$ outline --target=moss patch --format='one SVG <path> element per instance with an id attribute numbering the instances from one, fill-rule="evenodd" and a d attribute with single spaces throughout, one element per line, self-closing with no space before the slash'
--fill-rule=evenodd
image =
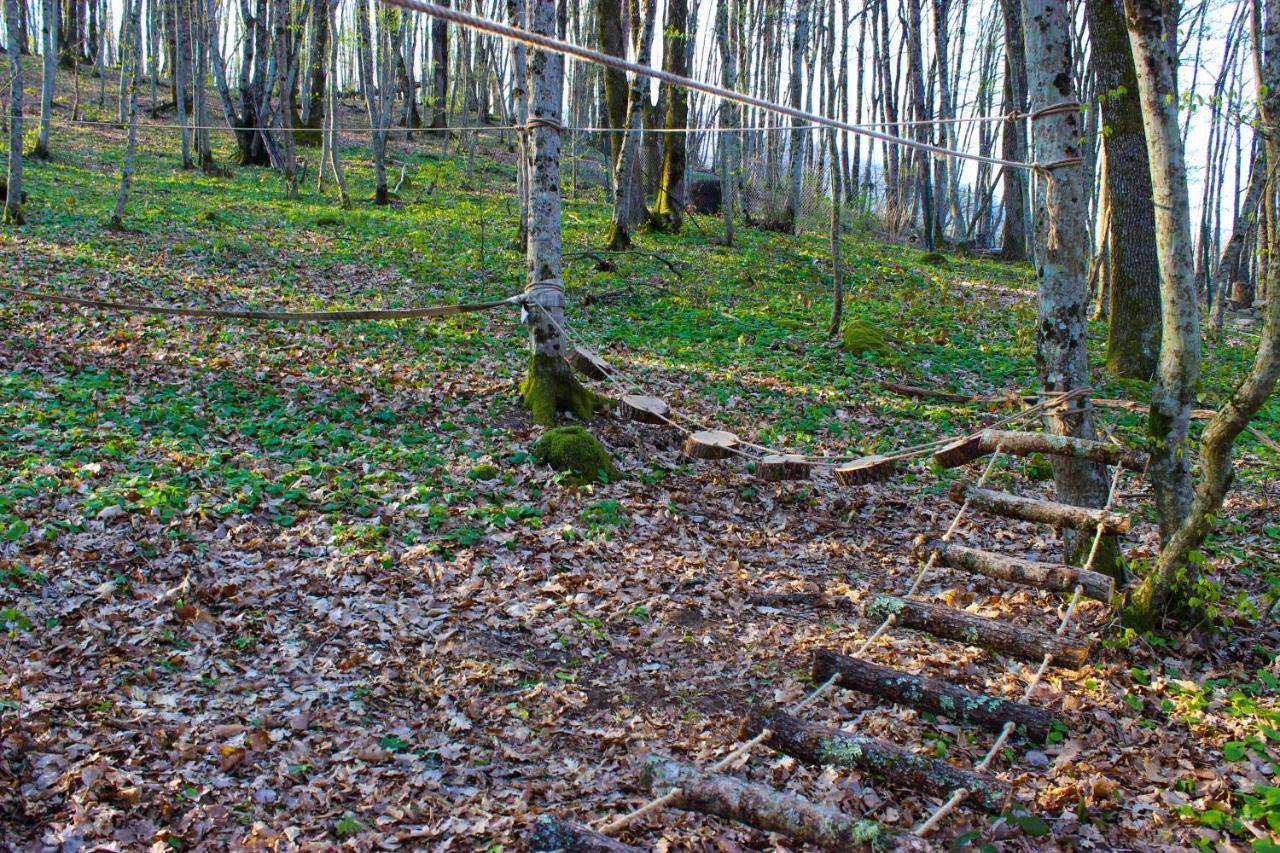
<path id="1" fill-rule="evenodd" d="M 574 376 L 566 362 L 548 355 L 536 355 L 531 357 L 528 374 L 519 387 L 520 394 L 535 423 L 545 426 L 554 426 L 559 412 L 571 413 L 583 420 L 590 418 L 596 411 L 609 405 L 610 400 L 584 387 Z"/>
<path id="2" fill-rule="evenodd" d="M 885 354 L 890 351 L 883 332 L 878 328 L 863 320 L 850 320 L 843 329 L 842 347 L 844 351 L 856 355 L 861 355 L 868 352 Z"/>
<path id="3" fill-rule="evenodd" d="M 543 434 L 535 444 L 533 450 L 535 458 L 559 471 L 569 473 L 580 482 L 602 482 L 617 478 L 619 473 L 607 451 L 600 441 L 581 426 L 566 426 L 552 429 Z"/>
<path id="4" fill-rule="evenodd" d="M 468 478 L 476 480 L 492 480 L 498 477 L 500 473 L 500 469 L 495 465 L 486 463 L 475 466 L 466 474 Z"/>
<path id="5" fill-rule="evenodd" d="M 920 263 L 927 265 L 945 268 L 949 266 L 949 259 L 944 255 L 938 252 L 929 252 L 924 254 L 920 258 Z"/>

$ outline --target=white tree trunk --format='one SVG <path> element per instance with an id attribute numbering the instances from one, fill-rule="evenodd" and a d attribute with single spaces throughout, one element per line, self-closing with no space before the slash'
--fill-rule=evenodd
<path id="1" fill-rule="evenodd" d="M 6 182 L 6 200 L 2 219 L 5 223 L 20 224 L 23 220 L 21 201 L 22 197 L 23 96 L 23 87 L 18 12 L 19 0 L 5 0 L 5 13 L 7 29 L 6 40 L 10 79 L 9 157 Z"/>
<path id="2" fill-rule="evenodd" d="M 1037 117 L 1032 128 L 1036 160 L 1051 166 L 1048 174 L 1039 176 L 1039 202 L 1034 216 L 1039 278 L 1039 304 L 1037 330 L 1037 365 L 1043 392 L 1053 394 L 1088 387 L 1086 336 L 1088 309 L 1087 267 L 1089 256 L 1085 181 L 1080 140 L 1083 135 L 1079 109 L 1065 109 Z M 1073 69 L 1073 38 L 1069 8 L 1059 0 L 1025 0 L 1023 22 L 1029 98 L 1032 111 L 1076 102 Z M 1052 461 L 1058 498 L 1063 502 L 1095 507 L 1104 504 L 1108 487 L 1104 467 L 1094 462 L 1057 457 Z M 1080 399 L 1045 416 L 1045 428 L 1052 433 L 1094 439 L 1096 432 L 1087 399 Z M 1081 537 L 1066 536 L 1068 560 L 1079 555 Z M 1100 555 L 1102 571 L 1111 571 L 1110 549 Z"/>
<path id="3" fill-rule="evenodd" d="M 135 169 L 137 141 L 137 113 L 138 89 L 141 79 L 141 34 L 140 11 L 142 0 L 134 0 L 126 5 L 125 14 L 127 18 L 131 52 L 128 62 L 129 69 L 128 104 L 128 133 L 124 161 L 113 213 L 110 222 L 111 228 L 124 229 L 123 219 Z M 122 65 L 126 64 L 122 55 Z"/>
<path id="4" fill-rule="evenodd" d="M 47 158 L 49 154 L 50 125 L 57 66 L 58 10 L 57 0 L 45 0 L 43 7 L 42 33 L 43 69 L 40 121 L 38 139 L 32 155 L 40 158 Z"/>

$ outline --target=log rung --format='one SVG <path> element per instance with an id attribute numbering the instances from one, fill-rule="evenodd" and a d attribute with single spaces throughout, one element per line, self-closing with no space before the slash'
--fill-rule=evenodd
<path id="1" fill-rule="evenodd" d="M 1042 432 L 1018 431 L 988 429 L 979 433 L 978 440 L 983 453 L 992 453 L 999 447 L 1003 452 L 1019 456 L 1025 456 L 1038 453 L 1092 461 L 1108 465 L 1120 465 L 1130 470 L 1143 470 L 1146 465 L 1146 456 L 1103 442 Z"/>
<path id="2" fill-rule="evenodd" d="M 659 425 L 669 423 L 669 407 L 662 399 L 649 396 L 632 394 L 625 394 L 619 400 L 620 406 L 624 414 L 631 419 L 644 423 Z"/>
<path id="3" fill-rule="evenodd" d="M 745 721 L 738 736 L 744 740 L 752 738 L 766 728 L 771 732 L 765 744 L 805 763 L 818 766 L 833 766 L 857 769 L 914 792 L 946 797 L 958 787 L 972 791 L 970 802 L 987 812 L 1000 814 L 1011 797 L 1012 791 L 1008 784 L 994 777 L 965 770 L 924 754 L 910 752 L 882 739 L 857 735 L 806 721 L 782 711 L 751 713 Z"/>
<path id="4" fill-rule="evenodd" d="M 1109 576 L 1098 572 L 1066 565 L 1031 561 L 1011 556 L 953 544 L 937 539 L 930 539 L 922 535 L 913 542 L 913 555 L 922 562 L 933 556 L 939 565 L 988 577 L 1017 583 L 1052 592 L 1070 592 L 1079 584 L 1083 595 L 1100 601 L 1110 601 L 1115 592 L 1115 580 Z"/>
<path id="5" fill-rule="evenodd" d="M 1063 637 L 1030 627 L 981 616 L 943 605 L 879 594 L 873 598 L 866 608 L 867 617 L 880 621 L 892 615 L 900 626 L 929 633 L 935 636 L 989 649 L 1025 660 L 1038 662 L 1047 654 L 1051 654 L 1056 665 L 1078 668 L 1087 662 L 1091 644 L 1072 638 Z"/>
<path id="6" fill-rule="evenodd" d="M 836 466 L 833 470 L 834 475 L 839 482 L 844 485 L 866 485 L 887 480 L 894 474 L 897 468 L 897 461 L 880 455 L 871 455 Z"/>
<path id="7" fill-rule="evenodd" d="M 1127 532 L 1132 524 L 1130 516 L 1097 509 L 1010 494 L 957 482 L 950 485 L 949 498 L 958 505 L 967 502 L 976 509 L 1000 516 L 1039 523 L 1092 531 L 1100 525 L 1104 534 L 1121 534 Z"/>
<path id="8" fill-rule="evenodd" d="M 1015 723 L 1015 731 L 1032 740 L 1043 741 L 1055 721 L 1048 711 L 1027 704 L 979 694 L 936 679 L 905 672 L 854 658 L 826 649 L 819 649 L 814 652 L 812 675 L 814 683 L 824 683 L 834 675 L 839 686 L 898 704 L 947 717 L 959 723 L 981 726 L 997 732 L 1008 722 Z"/>
<path id="9" fill-rule="evenodd" d="M 633 847 L 573 822 L 562 820 L 543 814 L 535 822 L 529 841 L 530 849 L 536 853 L 550 853 L 555 850 L 564 853 L 640 853 L 641 848 Z"/>
<path id="10" fill-rule="evenodd" d="M 589 378 L 599 380 L 607 378 L 608 374 L 608 363 L 593 350 L 587 347 L 579 345 L 565 352 L 566 361 L 575 369 Z"/>

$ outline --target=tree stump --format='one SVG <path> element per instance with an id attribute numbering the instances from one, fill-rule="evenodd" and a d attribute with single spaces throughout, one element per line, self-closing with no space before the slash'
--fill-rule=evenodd
<path id="1" fill-rule="evenodd" d="M 755 472 L 763 481 L 774 482 L 789 480 L 805 480 L 810 478 L 810 464 L 802 456 L 790 454 L 785 455 L 771 454 L 764 457 L 756 463 Z"/>
<path id="2" fill-rule="evenodd" d="M 737 436 L 730 432 L 719 430 L 701 430 L 691 434 L 685 439 L 684 452 L 689 456 L 696 459 L 715 460 L 723 459 L 734 455 L 734 449 L 740 444 Z"/>
<path id="3" fill-rule="evenodd" d="M 753 737 L 767 727 L 771 733 L 765 744 L 809 765 L 846 767 L 863 771 L 913 792 L 944 796 L 961 787 L 972 792 L 971 802 L 989 813 L 1000 814 L 1011 797 L 1013 791 L 1008 784 L 992 776 L 970 772 L 926 755 L 910 752 L 881 739 L 850 734 L 833 728 L 811 723 L 782 712 L 764 713 L 753 711 L 743 724 L 739 736 L 744 740 Z"/>
<path id="4" fill-rule="evenodd" d="M 1248 283 L 1241 281 L 1236 281 L 1232 283 L 1230 293 L 1230 301 L 1233 308 L 1237 310 L 1245 310 L 1252 306 L 1252 296 Z"/>
<path id="5" fill-rule="evenodd" d="M 1025 626 L 980 616 L 948 606 L 877 594 L 866 608 L 867 617 L 880 621 L 893 614 L 897 624 L 907 628 L 924 631 L 939 637 L 985 648 L 1026 660 L 1039 662 L 1047 654 L 1051 654 L 1055 663 L 1078 668 L 1088 661 L 1090 644 Z"/>
<path id="6" fill-rule="evenodd" d="M 1101 573 L 1061 564 L 1042 563 L 944 542 L 940 539 L 930 539 L 922 535 L 913 543 L 913 554 L 923 562 L 935 554 L 940 565 L 989 577 L 1021 584 L 1052 592 L 1072 591 L 1079 584 L 1082 589 L 1082 594 L 1097 600 L 1110 601 L 1115 591 L 1115 579 Z"/>
<path id="7" fill-rule="evenodd" d="M 609 370 L 607 362 L 593 350 L 585 346 L 577 345 L 567 351 L 565 357 L 570 365 L 584 375 L 591 379 L 602 380 L 608 378 Z"/>
<path id="8" fill-rule="evenodd" d="M 1099 509 L 1084 507 L 1009 494 L 956 482 L 951 485 L 949 492 L 950 500 L 961 505 L 967 501 L 975 508 L 995 515 L 1046 524 L 1058 527 L 1067 527 L 1092 531 L 1101 525 L 1103 534 L 1121 534 L 1130 530 L 1131 517 Z"/>
<path id="9" fill-rule="evenodd" d="M 739 822 L 762 831 L 782 833 L 797 842 L 814 844 L 825 849 L 845 851 L 883 845 L 892 846 L 888 831 L 873 821 L 858 819 L 839 811 L 769 787 L 718 774 L 712 774 L 652 753 L 644 760 L 641 779 L 655 797 L 677 792 L 672 804 L 683 810 L 700 812 Z"/>
<path id="10" fill-rule="evenodd" d="M 880 455 L 871 455 L 836 466 L 833 470 L 834 475 L 841 484 L 851 486 L 866 485 L 887 480 L 895 473 L 898 462 Z"/>
<path id="11" fill-rule="evenodd" d="M 977 436 L 968 436 L 952 442 L 935 451 L 933 455 L 934 461 L 943 468 L 949 469 L 965 465 L 990 452 L 984 450 Z"/>
<path id="12" fill-rule="evenodd" d="M 660 425 L 669 423 L 669 408 L 665 401 L 658 398 L 643 395 L 627 394 L 620 397 L 620 405 L 623 412 L 630 419 L 645 423 Z"/>
<path id="13" fill-rule="evenodd" d="M 823 683 L 834 675 L 838 676 L 837 685 L 885 700 L 949 718 L 959 723 L 977 725 L 995 731 L 1000 730 L 1006 722 L 1014 722 L 1016 731 L 1032 741 L 1043 741 L 1053 725 L 1053 717 L 1045 710 L 1019 702 L 978 694 L 936 679 L 912 674 L 864 661 L 824 649 L 814 652 L 812 676 L 815 683 Z"/>
<path id="14" fill-rule="evenodd" d="M 640 849 L 617 841 L 609 837 L 577 824 L 557 819 L 547 815 L 541 815 L 535 822 L 529 842 L 531 850 L 537 853 L 549 853 L 553 851 L 562 851 L 562 853 L 639 853 Z"/>

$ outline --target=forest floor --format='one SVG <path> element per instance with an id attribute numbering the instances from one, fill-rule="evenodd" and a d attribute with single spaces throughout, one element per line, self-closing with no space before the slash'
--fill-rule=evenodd
<path id="1" fill-rule="evenodd" d="M 846 488 L 827 480 L 766 485 L 737 463 L 690 463 L 673 431 L 601 417 L 590 423 L 625 473 L 617 482 L 577 488 L 531 460 L 534 429 L 515 397 L 528 342 L 514 310 L 428 322 L 321 324 L 219 323 L 72 309 L 0 298 L 0 614 L 6 632 L 0 693 L 0 844 L 15 849 L 519 849 L 535 814 L 595 821 L 641 804 L 636 765 L 650 750 L 705 764 L 726 753 L 749 706 L 804 696 L 813 648 L 851 651 L 871 629 L 860 605 L 872 592 L 904 590 L 915 570 L 910 541 L 949 522 L 948 482 L 976 474 L 917 466 L 881 486 Z M 920 251 L 856 235 L 846 241 L 850 317 L 872 321 L 892 337 L 891 354 L 852 357 L 825 336 L 831 272 L 824 236 L 785 237 L 740 226 L 736 248 L 714 245 L 718 222 L 704 218 L 677 236 L 641 235 L 640 246 L 672 261 L 627 254 L 604 272 L 588 257 L 568 261 L 571 329 L 679 410 L 762 443 L 840 454 L 880 452 L 989 423 L 998 407 L 913 402 L 882 390 L 882 379 L 989 394 L 1033 387 L 1034 284 L 1029 268 L 952 256 L 945 267 L 922 264 Z M 226 179 L 179 170 L 175 131 L 145 130 L 126 234 L 106 230 L 124 136 L 115 128 L 59 125 L 50 163 L 27 163 L 28 224 L 0 230 L 0 283 L 32 289 L 162 304 L 303 310 L 414 305 L 506 296 L 522 289 L 522 258 L 508 249 L 515 213 L 510 149 L 485 139 L 473 160 L 457 140 L 393 144 L 413 172 L 392 207 L 374 207 L 367 148 L 345 150 L 356 208 L 343 212 L 308 179 L 301 201 L 287 203 L 273 171 L 235 167 Z M 1269 608 L 1280 591 L 1279 456 L 1250 437 L 1239 447 L 1240 476 L 1207 554 L 1211 578 L 1201 596 L 1227 627 L 1168 639 L 1124 634 L 1101 604 L 1084 604 L 1079 616 L 1105 642 L 1081 671 L 1052 669 L 1034 697 L 1064 719 L 1047 743 L 1013 742 L 997 762 L 1029 817 L 1002 822 L 961 808 L 938 829 L 937 843 L 959 848 L 1277 849 L 1280 631 Z M 761 748 L 739 773 L 908 830 L 935 802 L 853 772 L 818 772 Z M 991 735 L 835 690 L 807 713 L 968 765 L 987 751 Z M 1031 670 L 980 650 L 895 630 L 867 656 L 1000 696 L 1019 697 Z M 694 814 L 668 810 L 635 823 L 622 837 L 657 849 L 778 849 L 786 840 Z M 921 593 L 977 612 L 1053 627 L 1061 599 L 939 571 Z M 974 516 L 959 529 L 963 541 L 1047 560 L 1060 548 L 1050 530 Z M 1227 343 L 1206 347 L 1202 400 L 1218 403 L 1249 360 L 1252 328 L 1234 317 Z M 608 216 L 601 189 L 568 189 L 566 251 L 597 248 Z M 1137 476 L 1124 480 L 1118 503 L 1138 520 L 1123 545 L 1137 566 L 1157 548 L 1148 487 Z M 998 467 L 1000 487 L 1051 496 L 1043 459 Z M 1141 440 L 1138 415 L 1107 410 L 1102 419 L 1130 444 Z M 1146 388 L 1095 374 L 1098 394 L 1141 401 Z M 1280 405 L 1270 404 L 1256 425 L 1280 439 Z M 107 118 L 85 94 L 86 118 Z"/>

